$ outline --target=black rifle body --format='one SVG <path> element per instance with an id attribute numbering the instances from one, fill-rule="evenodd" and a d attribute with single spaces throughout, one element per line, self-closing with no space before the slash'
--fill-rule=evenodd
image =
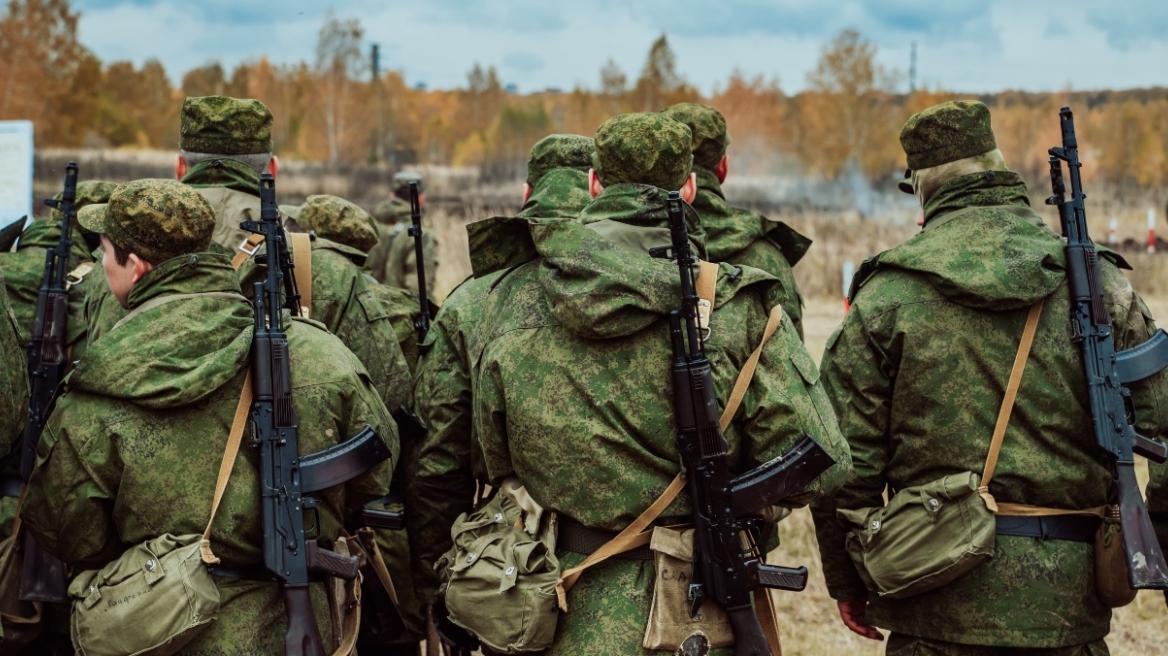
<path id="1" fill-rule="evenodd" d="M 44 202 L 61 213 L 60 238 L 56 246 L 48 250 L 37 305 L 31 339 L 27 352 L 30 389 L 29 415 L 20 442 L 20 470 L 23 483 L 28 484 L 35 465 L 37 447 L 51 406 L 68 365 L 67 348 L 68 291 L 66 281 L 69 269 L 73 225 L 76 221 L 75 203 L 78 174 L 77 164 L 70 162 L 66 168 L 63 192 L 59 201 L 49 199 Z M 67 600 L 64 570 L 60 561 L 42 550 L 29 533 L 24 536 L 25 553 L 19 595 L 20 600 L 63 603 Z"/>
<path id="2" fill-rule="evenodd" d="M 720 426 L 719 407 L 710 363 L 703 351 L 698 318 L 698 297 L 694 290 L 693 271 L 697 262 L 690 252 L 682 201 L 676 192 L 671 192 L 668 198 L 672 257 L 679 262 L 682 296 L 681 308 L 670 313 L 670 329 L 673 360 L 671 369 L 679 454 L 693 508 L 694 536 L 694 572 L 688 595 L 695 617 L 707 596 L 724 608 L 734 629 L 736 656 L 770 656 L 771 651 L 761 625 L 753 609 L 751 592 L 761 587 L 798 591 L 806 586 L 807 568 L 788 568 L 766 565 L 754 541 L 759 521 L 751 516 L 801 489 L 834 464 L 832 457 L 807 435 L 791 451 L 777 459 L 735 478 L 729 471 L 727 453 L 729 446 Z M 653 249 L 653 256 L 665 256 L 665 249 Z"/>
<path id="3" fill-rule="evenodd" d="M 426 279 L 420 202 L 418 186 L 417 182 L 411 181 L 409 185 L 409 192 L 411 208 L 411 224 L 407 233 L 414 239 L 415 261 L 418 283 L 418 289 L 420 300 L 420 314 L 415 323 L 419 344 L 424 341 L 430 326 L 431 312 Z"/>
<path id="4" fill-rule="evenodd" d="M 1168 455 L 1165 445 L 1138 435 L 1133 427 L 1131 394 L 1123 382 L 1133 380 L 1132 375 L 1146 377 L 1164 367 L 1138 366 L 1141 360 L 1150 361 L 1156 349 L 1150 348 L 1143 358 L 1139 355 L 1142 347 L 1138 346 L 1122 354 L 1116 354 L 1111 318 L 1107 312 L 1098 253 L 1088 234 L 1077 144 L 1072 113 L 1068 107 L 1059 112 L 1063 146 L 1049 149 L 1053 195 L 1046 202 L 1058 208 L 1062 230 L 1066 239 L 1066 267 L 1071 300 L 1072 328 L 1081 348 L 1086 379 L 1092 427 L 1099 457 L 1110 470 L 1116 483 L 1124 546 L 1129 564 L 1129 583 L 1133 589 L 1168 589 L 1168 568 L 1139 490 L 1134 470 L 1136 453 L 1158 462 L 1164 462 Z M 1062 164 L 1066 161 L 1071 184 L 1071 197 L 1067 200 Z M 1147 343 L 1152 346 L 1165 340 L 1159 332 Z M 1143 370 L 1138 374 L 1125 374 L 1123 370 Z"/>

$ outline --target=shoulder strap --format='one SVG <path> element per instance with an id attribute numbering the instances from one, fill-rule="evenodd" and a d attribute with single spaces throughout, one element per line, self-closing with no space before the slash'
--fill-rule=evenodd
<path id="1" fill-rule="evenodd" d="M 586 569 L 613 556 L 649 543 L 652 535 L 651 524 L 673 501 L 685 487 L 685 478 L 679 473 L 662 494 L 639 516 L 615 537 L 591 554 L 579 565 L 565 572 L 557 586 L 558 601 L 562 609 L 567 610 L 566 593 Z M 781 306 L 777 305 L 772 309 L 761 341 L 739 372 L 730 398 L 720 417 L 720 424 L 723 430 L 729 425 L 743 398 L 756 369 L 763 348 L 780 324 L 782 315 Z M 715 286 L 708 281 L 716 281 L 717 265 L 702 262 L 696 289 L 701 299 L 713 306 Z"/>
<path id="2" fill-rule="evenodd" d="M 292 250 L 292 257 L 295 265 L 293 271 L 298 293 L 300 294 L 301 316 L 310 317 L 312 302 L 312 272 L 311 239 L 310 235 L 306 233 L 288 233 Z"/>
<path id="3" fill-rule="evenodd" d="M 249 415 L 252 398 L 252 375 L 250 367 L 244 379 L 242 392 L 236 408 L 227 443 L 215 487 L 210 516 L 201 541 L 200 551 L 203 562 L 207 564 L 218 564 L 221 560 L 213 553 L 210 542 L 210 535 L 212 524 L 234 466 Z"/>

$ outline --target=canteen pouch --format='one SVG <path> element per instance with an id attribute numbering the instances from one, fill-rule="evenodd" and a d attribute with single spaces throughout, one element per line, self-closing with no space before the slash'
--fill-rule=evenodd
<path id="1" fill-rule="evenodd" d="M 203 536 L 197 534 L 178 536 L 167 534 L 130 548 L 120 557 L 101 569 L 81 572 L 70 584 L 68 594 L 72 600 L 71 637 L 78 656 L 168 656 L 179 651 L 216 619 L 220 605 L 219 591 L 201 557 L 200 544 Z"/>
<path id="2" fill-rule="evenodd" d="M 1128 605 L 1135 599 L 1137 591 L 1129 586 L 1128 571 L 1129 565 L 1124 548 L 1118 506 L 1108 506 L 1095 537 L 1095 572 L 1097 596 L 1103 605 L 1109 608 L 1118 608 Z"/>
<path id="3" fill-rule="evenodd" d="M 870 588 L 882 596 L 898 599 L 914 596 L 945 585 L 992 557 L 995 544 L 996 519 L 979 494 L 979 476 L 972 471 L 944 477 L 924 485 L 906 488 L 897 492 L 886 506 L 860 509 L 839 509 L 836 514 L 848 530 L 845 546 L 860 576 Z"/>
<path id="4" fill-rule="evenodd" d="M 654 527 L 650 547 L 654 553 L 655 577 L 653 596 L 642 646 L 646 649 L 677 651 L 687 639 L 698 633 L 705 635 L 710 650 L 734 644 L 734 633 L 724 609 L 709 597 L 705 597 L 697 619 L 691 618 L 688 591 L 693 571 L 693 544 L 694 530 L 689 528 Z"/>
<path id="5" fill-rule="evenodd" d="M 551 646 L 558 619 L 556 587 L 561 575 L 561 566 L 555 555 L 556 517 L 554 513 L 545 513 L 530 498 L 516 479 L 507 479 L 490 501 L 474 513 L 461 515 L 452 528 L 453 547 L 437 563 L 444 581 L 445 602 L 452 622 L 473 634 L 485 645 L 496 652 L 510 654 L 540 651 Z"/>
<path id="6" fill-rule="evenodd" d="M 17 530 L 0 544 L 0 624 L 2 624 L 3 638 L 0 642 L 0 656 L 14 655 L 20 653 L 23 648 L 38 637 L 43 628 L 41 603 L 20 601 L 19 594 L 23 565 L 23 553 L 20 542 L 21 532 Z"/>

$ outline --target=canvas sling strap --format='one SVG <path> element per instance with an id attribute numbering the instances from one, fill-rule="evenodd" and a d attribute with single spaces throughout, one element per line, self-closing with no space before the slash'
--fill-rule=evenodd
<path id="1" fill-rule="evenodd" d="M 567 610 L 566 594 L 585 570 L 613 556 L 650 543 L 652 536 L 652 523 L 666 509 L 685 487 L 685 478 L 679 473 L 662 494 L 639 516 L 615 537 L 591 554 L 577 566 L 565 572 L 556 588 L 559 606 L 563 610 Z M 728 402 L 720 417 L 720 425 L 723 430 L 727 428 L 743 399 L 755 372 L 763 349 L 781 323 L 782 311 L 780 304 L 771 309 L 761 342 L 748 358 L 737 377 Z M 767 590 L 755 594 L 755 610 L 773 652 L 777 656 L 781 653 L 773 603 Z M 705 308 L 712 314 L 714 305 L 718 264 L 701 261 L 695 289 Z"/>
<path id="2" fill-rule="evenodd" d="M 245 377 L 241 394 L 235 410 L 227 443 L 214 490 L 210 516 L 200 543 L 201 560 L 208 565 L 218 565 L 221 561 L 213 552 L 210 539 L 212 525 L 232 472 L 249 418 L 253 396 L 252 381 L 252 374 L 250 368 Z M 346 656 L 351 653 L 356 643 L 360 621 L 359 582 L 349 592 L 359 595 L 354 610 L 346 615 L 343 622 L 343 633 L 339 641 L 340 646 L 332 656 Z M 342 555 L 349 555 L 346 548 Z"/>
<path id="3" fill-rule="evenodd" d="M 309 318 L 312 305 L 312 272 L 311 239 L 310 235 L 306 233 L 287 233 L 291 244 L 293 261 L 296 265 L 293 272 L 297 290 L 300 295 L 301 307 L 301 316 Z M 264 239 L 262 235 L 254 234 L 243 242 L 233 258 L 232 264 L 237 271 L 248 258 L 256 252 Z"/>
<path id="4" fill-rule="evenodd" d="M 81 283 L 84 279 L 95 267 L 94 263 L 90 262 L 83 262 L 68 273 L 66 277 L 66 289 L 70 288 L 74 285 Z"/>
<path id="5" fill-rule="evenodd" d="M 988 508 L 994 515 L 1025 517 L 1058 516 L 1104 516 L 1105 506 L 1081 510 L 1047 508 L 1016 503 L 996 502 L 988 488 L 994 474 L 1006 431 L 1009 422 L 1029 356 L 1043 307 L 1045 302 L 1041 301 L 1030 308 L 1030 309 L 992 437 L 988 455 L 982 472 L 979 493 Z"/>

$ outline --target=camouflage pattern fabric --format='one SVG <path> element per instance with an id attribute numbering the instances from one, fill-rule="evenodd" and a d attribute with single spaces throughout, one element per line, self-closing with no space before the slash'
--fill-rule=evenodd
<path id="1" fill-rule="evenodd" d="M 787 292 L 787 300 L 783 302 L 784 313 L 791 319 L 801 339 L 803 335 L 802 320 L 802 297 L 797 287 L 792 268 L 809 249 L 811 241 L 780 221 L 774 221 L 756 212 L 731 206 L 726 200 L 716 175 L 705 167 L 695 166 L 698 188 L 692 205 L 699 215 L 705 236 L 705 244 L 710 261 L 750 266 L 763 270 L 778 278 Z"/>
<path id="2" fill-rule="evenodd" d="M 309 318 L 320 323 L 340 340 L 363 363 L 374 386 L 387 408 L 396 408 L 400 405 L 412 406 L 410 371 L 389 319 L 389 313 L 362 274 L 364 254 L 346 246 L 320 238 L 312 240 L 312 301 Z M 261 280 L 265 270 L 252 257 L 237 271 L 245 296 L 252 297 L 254 283 Z M 259 253 L 265 253 L 267 249 L 261 248 Z"/>
<path id="3" fill-rule="evenodd" d="M 419 451 L 413 480 L 408 489 L 406 506 L 415 584 L 419 593 L 427 602 L 434 602 L 439 582 L 433 566 L 451 546 L 450 528 L 461 513 L 471 511 L 477 481 L 486 482 L 487 476 L 472 437 L 471 348 L 484 301 L 502 272 L 465 280 L 445 300 L 433 322 L 423 347 L 427 353 L 415 380 L 416 411 L 430 429 Z M 533 147 L 531 160 L 554 161 L 568 165 L 545 172 L 536 180 L 529 198 L 517 219 L 563 220 L 574 218 L 591 199 L 587 192 L 587 177 L 578 164 L 590 157 L 591 150 L 575 147 L 583 138 L 552 135 Z"/>
<path id="4" fill-rule="evenodd" d="M 1112 478 L 1095 458 L 1081 357 L 1071 337 L 1062 241 L 1028 205 L 1025 185 L 1017 174 L 999 171 L 958 177 L 943 185 L 927 204 L 923 233 L 863 264 L 852 287 L 853 308 L 827 344 L 823 362 L 824 382 L 852 451 L 855 475 L 841 491 L 812 505 L 829 593 L 838 600 L 869 595 L 845 551 L 845 536 L 835 509 L 881 506 L 886 485 L 895 491 L 965 471 L 981 473 L 1029 306 L 1044 298 L 1045 305 L 990 490 L 998 501 L 1078 510 L 1107 503 Z M 1099 641 L 1108 633 L 1111 614 L 1096 598 L 1091 544 L 999 535 L 993 558 L 945 587 L 902 600 L 870 597 L 869 621 L 895 632 L 932 640 L 1001 647 L 1058 648 Z M 1144 342 L 1156 328 L 1149 312 L 1115 264 L 1126 266 L 1116 255 L 1104 254 L 1103 283 L 1118 349 Z M 1131 386 L 1139 432 L 1156 438 L 1168 428 L 1168 377 L 1163 373 Z"/>
<path id="5" fill-rule="evenodd" d="M 981 101 L 959 100 L 942 103 L 926 109 L 910 117 L 900 132 L 900 142 L 907 156 L 909 169 L 925 169 L 997 149 L 995 135 L 992 130 L 989 110 Z"/>
<path id="6" fill-rule="evenodd" d="M 647 184 L 668 190 L 677 190 L 684 184 L 692 169 L 693 159 L 689 127 L 661 114 L 653 113 L 633 113 L 619 115 L 608 120 L 597 129 L 594 146 L 593 166 L 602 185 L 607 186 L 623 183 Z"/>
<path id="7" fill-rule="evenodd" d="M 694 157 L 694 166 L 713 169 L 725 155 L 731 141 L 724 116 L 717 110 L 711 107 L 695 103 L 679 103 L 662 110 L 662 114 L 672 119 L 687 125 L 692 133 L 692 150 Z"/>
<path id="8" fill-rule="evenodd" d="M 363 209 L 340 197 L 329 195 L 314 195 L 308 197 L 304 205 L 300 207 L 296 217 L 297 223 L 306 231 L 314 231 L 320 237 L 355 249 L 366 254 L 378 241 L 378 233 L 372 218 Z"/>
<path id="9" fill-rule="evenodd" d="M 18 441 L 28 417 L 29 392 L 25 346 L 20 337 L 20 329 L 8 299 L 8 295 L 0 284 L 0 447 L 3 453 L 9 453 Z M 0 503 L 0 532 L 6 537 L 11 533 L 12 523 L 15 517 L 15 499 L 5 498 Z M 13 458 L 3 471 L 7 474 L 18 475 L 19 458 Z M 4 276 L 0 275 L 0 282 L 4 282 Z"/>
<path id="10" fill-rule="evenodd" d="M 408 206 L 409 190 L 409 182 L 416 182 L 418 187 L 418 194 L 425 194 L 425 188 L 423 176 L 419 173 L 411 171 L 400 171 L 395 173 L 392 179 L 392 192 L 399 198 L 405 200 Z"/>
<path id="11" fill-rule="evenodd" d="M 180 111 L 180 149 L 196 153 L 232 155 L 269 153 L 273 150 L 271 132 L 273 118 L 269 109 L 261 101 L 250 99 L 239 99 L 223 96 L 186 97 Z"/>
<path id="12" fill-rule="evenodd" d="M 259 192 L 260 176 L 251 167 L 229 159 L 203 161 L 191 168 L 181 181 L 198 190 L 212 207 L 216 218 L 216 225 L 213 237 L 214 242 L 233 253 L 238 250 L 241 244 L 253 234 L 240 229 L 240 222 L 248 220 L 260 220 L 260 209 Z"/>
<path id="13" fill-rule="evenodd" d="M 104 234 L 115 244 L 155 265 L 184 254 L 205 251 L 210 242 L 215 225 L 215 215 L 207 201 L 195 190 L 179 182 L 171 180 L 148 179 L 130 182 L 117 187 L 111 195 L 108 204 L 88 205 L 78 212 L 78 223 L 92 232 Z"/>
<path id="14" fill-rule="evenodd" d="M 61 234 L 58 222 L 47 220 L 35 220 L 26 227 L 21 235 L 17 250 L 13 252 L 0 252 L 0 270 L 3 274 L 9 302 L 16 319 L 20 343 L 25 348 L 31 340 L 39 291 L 43 280 L 47 250 L 57 246 Z M 86 285 L 82 284 L 69 287 L 69 316 L 67 322 L 66 342 L 77 350 L 78 357 L 83 352 L 86 327 L 83 309 Z M 92 263 L 96 270 L 101 268 L 101 262 L 94 262 L 91 255 L 86 251 L 83 240 L 75 233 L 67 269 L 71 271 L 81 263 Z"/>
<path id="15" fill-rule="evenodd" d="M 414 238 L 407 233 L 411 223 L 407 220 L 394 226 L 386 232 L 370 256 L 370 264 L 374 277 L 383 284 L 418 292 L 418 284 Z M 422 237 L 428 293 L 433 294 L 438 264 L 438 249 L 439 245 L 432 228 L 423 217 L 422 224 L 423 230 Z M 372 268 L 384 253 L 384 267 Z"/>
<path id="16" fill-rule="evenodd" d="M 76 568 L 97 568 L 119 556 L 128 546 L 165 534 L 200 534 L 208 520 L 214 484 L 249 360 L 254 313 L 244 301 L 204 297 L 176 301 L 141 313 L 96 341 L 69 378 L 42 437 L 22 517 L 44 547 Z M 293 318 L 288 326 L 294 396 L 300 419 L 300 452 L 314 452 L 346 440 L 368 424 L 375 429 L 398 459 L 397 431 L 360 361 L 316 323 Z M 282 596 L 276 583 L 217 578 L 222 600 L 221 615 L 208 629 L 178 653 L 253 656 L 282 653 L 286 619 Z M 262 563 L 257 451 L 241 448 L 212 530 L 213 549 L 227 567 Z M 129 298 L 131 308 L 170 294 L 213 292 L 241 293 L 233 268 L 226 256 L 205 253 L 170 260 L 148 272 L 134 287 Z M 343 510 L 379 497 L 388 489 L 393 462 L 385 462 L 347 483 L 316 493 L 317 529 L 326 546 L 339 535 Z M 332 635 L 323 585 L 313 584 L 314 607 L 327 645 Z"/>
<path id="17" fill-rule="evenodd" d="M 103 181 L 86 181 L 78 183 L 75 200 L 75 209 L 79 209 L 88 205 L 106 203 L 114 189 L 118 186 L 118 183 Z M 51 211 L 51 221 L 59 225 L 62 218 L 60 211 L 54 207 Z M 61 200 L 63 192 L 59 192 L 53 199 L 57 201 Z"/>
<path id="18" fill-rule="evenodd" d="M 542 258 L 520 266 L 497 282 L 485 301 L 472 360 L 480 362 L 473 376 L 474 428 L 492 484 L 517 474 L 538 504 L 591 528 L 619 531 L 656 499 L 678 472 L 672 401 L 668 380 L 671 358 L 666 313 L 680 302 L 676 265 L 627 248 L 639 240 L 625 235 L 620 246 L 603 238 L 591 227 L 603 222 L 622 224 L 629 232 L 665 229 L 664 217 L 664 198 L 655 188 L 636 185 L 609 186 L 581 215 L 581 222 L 533 221 L 530 231 Z M 815 366 L 787 318 L 765 348 L 754 379 L 727 433 L 731 469 L 737 473 L 777 457 L 804 434 L 812 434 L 839 464 L 785 503 L 797 507 L 839 487 L 850 473 L 850 459 Z M 645 653 L 640 647 L 654 578 L 648 563 L 614 560 L 588 572 L 568 596 L 568 613 L 561 618 L 550 654 Z M 718 398 L 726 400 L 739 368 L 759 342 L 770 309 L 782 287 L 765 272 L 722 264 L 719 271 L 717 301 L 706 351 L 713 364 Z M 684 494 L 663 513 L 661 524 L 688 521 L 691 506 Z M 624 208 L 619 215 L 603 208 Z"/>
<path id="19" fill-rule="evenodd" d="M 373 218 L 379 223 L 391 226 L 403 220 L 408 221 L 410 217 L 411 213 L 410 205 L 409 201 L 398 197 L 391 197 L 378 204 L 372 213 Z"/>
<path id="20" fill-rule="evenodd" d="M 382 303 L 411 373 L 416 373 L 420 355 L 415 322 L 420 314 L 420 304 L 418 294 L 409 290 L 378 283 L 370 274 L 366 273 L 364 277 L 373 293 Z"/>
<path id="21" fill-rule="evenodd" d="M 1110 653 L 1104 640 L 1098 640 L 1085 644 L 1055 648 L 1004 648 L 961 644 L 921 638 L 894 633 L 889 636 L 885 656 L 1108 656 Z"/>
<path id="22" fill-rule="evenodd" d="M 551 171 L 559 169 L 575 169 L 585 173 L 591 167 L 594 150 L 594 140 L 588 137 L 566 134 L 551 134 L 538 141 L 532 148 L 528 156 L 526 183 L 533 188 Z"/>

